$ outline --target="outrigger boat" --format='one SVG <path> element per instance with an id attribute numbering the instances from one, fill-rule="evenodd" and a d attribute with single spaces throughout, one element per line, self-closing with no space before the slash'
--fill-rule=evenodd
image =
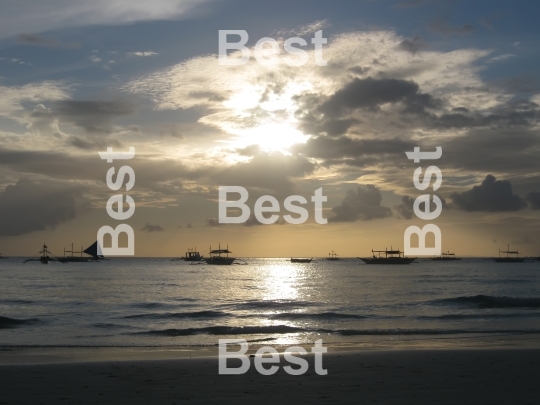
<path id="1" fill-rule="evenodd" d="M 456 257 L 454 253 L 450 253 L 449 251 L 445 253 L 444 251 L 441 255 L 441 256 L 432 257 L 431 260 L 444 261 L 450 261 L 457 260 L 461 260 L 461 258 Z"/>
<path id="2" fill-rule="evenodd" d="M 525 257 L 519 257 L 519 253 L 516 249 L 516 251 L 510 251 L 509 246 L 508 244 L 507 247 L 508 251 L 501 251 L 499 248 L 499 257 L 497 257 L 491 258 L 496 262 L 504 262 L 508 263 L 509 262 L 514 263 L 519 262 L 523 262 L 525 261 Z M 506 257 L 502 256 L 501 257 L 501 253 L 506 254 Z M 514 256 L 509 256 L 511 255 L 516 255 Z"/>
<path id="3" fill-rule="evenodd" d="M 218 250 L 212 250 L 210 245 L 210 257 L 205 259 L 201 258 L 203 260 L 208 264 L 213 265 L 232 265 L 237 258 L 229 257 L 229 254 L 233 252 L 228 250 L 228 244 L 226 249 L 221 249 L 220 244 Z M 225 254 L 227 256 L 221 256 Z"/>
<path id="4" fill-rule="evenodd" d="M 338 255 L 333 251 L 332 251 L 327 258 L 327 260 L 334 261 L 336 261 L 340 259 Z"/>
<path id="5" fill-rule="evenodd" d="M 369 258 L 363 258 L 357 257 L 361 260 L 366 264 L 409 264 L 414 262 L 417 258 L 413 258 L 403 257 L 404 253 L 399 250 L 393 250 L 391 247 L 391 250 L 377 251 L 372 250 L 373 257 Z"/>
<path id="6" fill-rule="evenodd" d="M 306 259 L 308 258 L 292 258 L 290 259 L 291 263 L 311 263 L 313 259 L 312 258 Z"/>
<path id="7" fill-rule="evenodd" d="M 43 246 L 43 250 L 39 252 L 41 255 L 41 257 L 37 259 L 28 259 L 23 262 L 24 263 L 31 262 L 35 261 L 40 262 L 43 264 L 49 264 L 50 261 L 56 261 L 57 259 L 51 257 L 52 253 L 48 251 L 48 247 L 44 244 Z"/>
<path id="8" fill-rule="evenodd" d="M 105 257 L 98 255 L 98 246 L 96 241 L 95 243 L 85 250 L 82 250 L 78 252 L 73 250 L 73 242 L 71 246 L 71 250 L 66 250 L 64 247 L 64 257 L 57 258 L 58 261 L 62 263 L 68 263 L 73 262 L 80 263 L 93 262 L 97 262 Z M 71 253 L 71 256 L 66 256 L 66 253 Z M 83 256 L 83 252 L 89 256 Z M 80 254 L 80 256 L 75 256 L 75 254 Z"/>

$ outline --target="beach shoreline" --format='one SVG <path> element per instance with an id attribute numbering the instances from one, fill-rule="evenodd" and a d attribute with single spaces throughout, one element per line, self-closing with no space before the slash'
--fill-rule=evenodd
<path id="1" fill-rule="evenodd" d="M 349 351 L 332 348 L 323 358 L 323 367 L 328 371 L 328 375 L 317 375 L 313 369 L 314 359 L 312 354 L 306 355 L 310 367 L 305 375 L 292 376 L 284 372 L 282 366 L 275 375 L 267 376 L 258 374 L 253 364 L 253 357 L 248 372 L 242 375 L 219 375 L 217 356 L 180 357 L 165 359 L 123 360 L 85 361 L 41 364 L 0 365 L 0 379 L 4 388 L 1 403 L 18 404 L 97 403 L 164 404 L 197 403 L 244 404 L 305 403 L 316 404 L 321 403 L 352 404 L 360 403 L 405 404 L 535 404 L 540 393 L 537 382 L 537 376 L 540 369 L 540 349 L 512 349 L 382 350 Z M 280 356 L 281 366 L 288 364 Z"/>

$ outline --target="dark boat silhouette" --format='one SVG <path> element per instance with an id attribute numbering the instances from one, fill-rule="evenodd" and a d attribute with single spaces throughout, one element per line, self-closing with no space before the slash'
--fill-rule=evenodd
<path id="1" fill-rule="evenodd" d="M 311 263 L 313 259 L 311 258 L 292 258 L 290 259 L 291 263 Z"/>
<path id="2" fill-rule="evenodd" d="M 212 265 L 232 265 L 237 258 L 229 257 L 229 254 L 233 252 L 228 250 L 228 244 L 226 249 L 221 249 L 220 244 L 218 250 L 212 250 L 210 245 L 210 257 L 203 259 L 207 264 Z"/>
<path id="3" fill-rule="evenodd" d="M 64 247 L 64 257 L 58 257 L 57 260 L 62 263 L 68 263 L 73 262 L 80 263 L 93 262 L 97 262 L 105 257 L 98 255 L 98 243 L 97 241 L 85 250 L 82 250 L 78 252 L 73 250 L 73 243 L 70 250 L 66 250 Z M 71 256 L 67 256 L 66 253 L 71 253 Z M 75 256 L 75 254 L 80 254 L 80 256 Z M 89 256 L 83 256 L 83 253 L 87 255 Z"/>
<path id="4" fill-rule="evenodd" d="M 193 249 L 188 248 L 188 251 L 186 252 L 184 257 L 179 258 L 171 259 L 171 261 L 182 261 L 199 262 L 203 260 L 203 256 L 197 251 L 196 252 L 196 247 Z"/>
<path id="5" fill-rule="evenodd" d="M 330 253 L 329 253 L 328 257 L 326 259 L 330 261 L 335 261 L 340 260 L 339 256 L 333 251 Z"/>
<path id="6" fill-rule="evenodd" d="M 357 257 L 361 260 L 366 264 L 409 264 L 414 262 L 417 258 L 412 258 L 404 257 L 402 252 L 399 249 L 394 251 L 391 247 L 391 250 L 377 251 L 372 250 L 373 257 L 367 258 L 363 258 Z"/>
<path id="7" fill-rule="evenodd" d="M 50 256 L 53 254 L 48 250 L 48 248 L 45 243 L 43 246 L 43 250 L 39 252 L 41 254 L 40 258 L 32 259 L 28 259 L 23 262 L 23 263 L 32 262 L 40 262 L 43 264 L 48 264 L 52 261 L 56 261 L 58 260 Z"/>
<path id="8" fill-rule="evenodd" d="M 525 261 L 525 257 L 519 257 L 519 253 L 516 249 L 516 251 L 510 251 L 509 246 L 508 244 L 507 247 L 508 251 L 501 251 L 499 248 L 499 257 L 495 257 L 491 258 L 496 262 L 511 263 L 523 262 Z M 506 256 L 501 256 L 501 253 L 506 254 Z"/>
<path id="9" fill-rule="evenodd" d="M 432 257 L 431 260 L 440 261 L 446 261 L 461 260 L 461 258 L 456 257 L 454 253 L 450 253 L 449 251 L 445 253 L 444 251 L 441 255 L 441 256 Z"/>

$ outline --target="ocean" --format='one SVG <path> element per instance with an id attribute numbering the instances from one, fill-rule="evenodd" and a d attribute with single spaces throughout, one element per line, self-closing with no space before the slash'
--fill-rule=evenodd
<path id="1" fill-rule="evenodd" d="M 192 345 L 216 345 L 221 338 L 245 339 L 249 342 L 280 345 L 309 344 L 321 338 L 324 343 L 392 346 L 403 342 L 445 343 L 469 341 L 478 344 L 494 339 L 502 343 L 516 336 L 536 341 L 540 334 L 540 262 L 496 263 L 490 260 L 472 259 L 450 262 L 419 260 L 410 266 L 365 265 L 358 259 L 344 259 L 334 262 L 318 259 L 309 264 L 293 264 L 287 259 L 246 259 L 247 265 L 218 266 L 198 265 L 167 259 L 125 258 L 92 263 L 49 264 L 23 263 L 21 258 L 0 259 L 0 347 L 92 346 L 153 347 Z"/>

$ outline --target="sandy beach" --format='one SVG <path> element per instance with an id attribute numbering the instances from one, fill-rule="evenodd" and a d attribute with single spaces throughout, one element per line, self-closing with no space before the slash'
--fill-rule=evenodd
<path id="1" fill-rule="evenodd" d="M 41 358 L 41 364 L 19 364 L 28 361 L 38 362 L 37 357 L 24 357 L 15 353 L 1 355 L 0 378 L 2 388 L 1 404 L 117 404 L 121 403 L 140 404 L 255 404 L 355 404 L 364 403 L 399 404 L 538 404 L 540 389 L 537 383 L 540 369 L 540 350 L 498 350 L 471 349 L 467 350 L 336 351 L 325 354 L 323 365 L 329 371 L 325 377 L 314 373 L 312 354 L 307 356 L 310 366 L 309 370 L 304 376 L 290 376 L 281 369 L 271 377 L 256 373 L 252 357 L 250 370 L 245 375 L 219 375 L 217 356 L 185 357 L 186 353 L 169 353 L 174 359 L 164 359 L 165 355 L 149 354 L 160 359 L 100 361 L 91 361 L 83 351 L 80 362 L 74 355 L 69 362 L 56 363 L 54 357 Z"/>

